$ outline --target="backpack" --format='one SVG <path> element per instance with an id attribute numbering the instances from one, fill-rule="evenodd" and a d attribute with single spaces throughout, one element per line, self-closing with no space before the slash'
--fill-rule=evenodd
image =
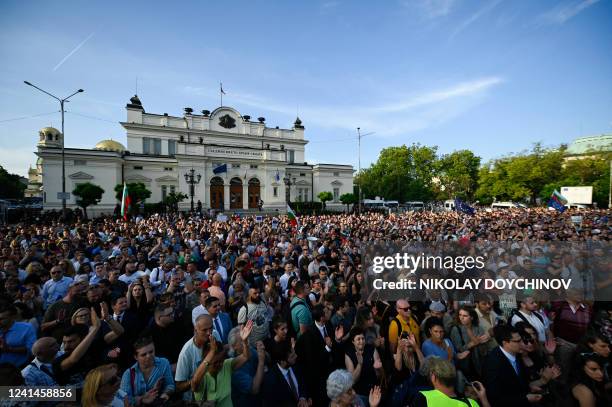
<path id="1" fill-rule="evenodd" d="M 527 319 L 524 314 L 520 312 L 517 308 L 515 308 L 511 310 L 510 316 L 508 321 L 509 321 L 510 325 L 514 316 L 518 316 L 521 320 L 527 324 L 527 325 L 532 326 L 532 325 Z M 532 312 L 532 315 L 535 315 L 538 320 L 542 323 L 542 326 L 545 326 L 543 317 L 537 312 Z M 532 328 L 536 329 L 535 327 Z"/>

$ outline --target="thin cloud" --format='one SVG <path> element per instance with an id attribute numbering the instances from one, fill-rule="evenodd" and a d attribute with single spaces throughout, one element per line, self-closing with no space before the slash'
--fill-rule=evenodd
<path id="1" fill-rule="evenodd" d="M 559 5 L 542 15 L 542 21 L 553 24 L 563 24 L 571 19 L 583 11 L 599 2 L 599 0 L 583 0 L 579 1 L 573 1 L 569 3 Z"/>
<path id="2" fill-rule="evenodd" d="M 53 68 L 53 71 L 55 71 L 62 65 L 75 53 L 89 40 L 93 37 L 94 33 L 93 31 L 89 36 L 80 43 L 69 53 Z"/>
<path id="3" fill-rule="evenodd" d="M 446 16 L 451 12 L 457 0 L 420 0 L 415 3 L 417 4 L 416 5 L 423 15 L 425 17 L 429 19 L 433 19 Z M 414 4 L 414 1 L 403 2 L 405 5 L 409 5 Z"/>
<path id="4" fill-rule="evenodd" d="M 496 0 L 494 1 L 486 2 L 485 6 L 481 8 L 467 19 L 462 22 L 453 32 L 449 38 L 449 41 L 453 39 L 483 16 L 492 10 L 500 4 L 502 0 Z"/>
<path id="5" fill-rule="evenodd" d="M 363 128 L 377 129 L 377 136 L 388 137 L 425 129 L 449 121 L 475 106 L 482 100 L 488 90 L 502 83 L 503 79 L 499 77 L 486 77 L 470 81 L 462 82 L 446 88 L 410 95 L 394 103 L 377 106 L 306 106 L 300 105 L 300 116 L 307 126 L 311 123 L 326 128 L 340 128 L 352 130 L 358 125 Z M 294 109 L 247 93 L 236 92 L 232 94 L 230 103 L 234 103 L 257 108 L 261 110 L 278 113 L 292 118 L 296 114 Z M 187 93 L 202 96 L 209 91 L 203 88 L 187 86 L 182 89 Z M 384 128 L 380 129 L 381 123 L 384 123 Z"/>

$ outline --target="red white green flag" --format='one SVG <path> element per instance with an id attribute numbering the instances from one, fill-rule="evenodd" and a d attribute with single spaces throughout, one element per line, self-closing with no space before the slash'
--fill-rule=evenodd
<path id="1" fill-rule="evenodd" d="M 122 199 L 121 214 L 125 221 L 129 218 L 128 217 L 129 208 L 131 204 L 131 199 L 128 193 L 128 191 L 126 183 L 124 183 L 124 185 Z"/>
<path id="2" fill-rule="evenodd" d="M 287 205 L 287 215 L 292 226 L 296 226 L 296 228 L 299 224 L 299 222 L 295 213 L 289 205 Z"/>

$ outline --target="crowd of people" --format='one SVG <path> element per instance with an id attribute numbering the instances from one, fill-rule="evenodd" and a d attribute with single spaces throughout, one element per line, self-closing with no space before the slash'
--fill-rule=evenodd
<path id="1" fill-rule="evenodd" d="M 372 213 L 301 216 L 298 225 L 287 217 L 231 217 L 225 222 L 195 213 L 123 218 L 110 217 L 66 222 L 46 218 L 37 224 L 0 225 L 0 386 L 73 386 L 82 406 L 149 406 L 172 405 L 237 406 L 513 406 L 612 406 L 610 348 L 612 337 L 612 308 L 606 299 L 612 299 L 612 263 L 606 253 L 611 234 L 606 210 L 557 213 L 543 209 L 510 209 L 501 211 L 480 211 L 475 214 L 419 212 L 399 214 Z M 537 292 L 481 290 L 459 299 L 444 290 L 434 290 L 415 300 L 409 293 L 392 301 L 373 295 L 363 261 L 364 247 L 394 243 L 405 245 L 444 241 L 471 242 L 480 246 L 502 241 L 511 243 L 509 250 L 497 252 L 481 274 L 515 278 L 526 275 L 553 276 L 589 275 L 591 299 L 581 290 L 570 289 L 559 299 L 542 298 Z M 599 254 L 592 263 L 578 262 L 571 249 L 554 249 L 556 241 L 589 247 Z M 0 400 L 0 405 L 22 405 L 16 401 Z"/>

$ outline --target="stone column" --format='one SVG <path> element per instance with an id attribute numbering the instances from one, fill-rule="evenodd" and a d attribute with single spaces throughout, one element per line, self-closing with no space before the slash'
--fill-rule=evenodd
<path id="1" fill-rule="evenodd" d="M 230 210 L 230 186 L 228 183 L 224 183 L 224 211 L 226 211 Z"/>
<path id="2" fill-rule="evenodd" d="M 249 205 L 248 198 L 249 200 L 248 193 L 248 182 L 245 184 L 243 184 L 243 208 L 244 210 L 248 210 L 249 209 Z"/>

